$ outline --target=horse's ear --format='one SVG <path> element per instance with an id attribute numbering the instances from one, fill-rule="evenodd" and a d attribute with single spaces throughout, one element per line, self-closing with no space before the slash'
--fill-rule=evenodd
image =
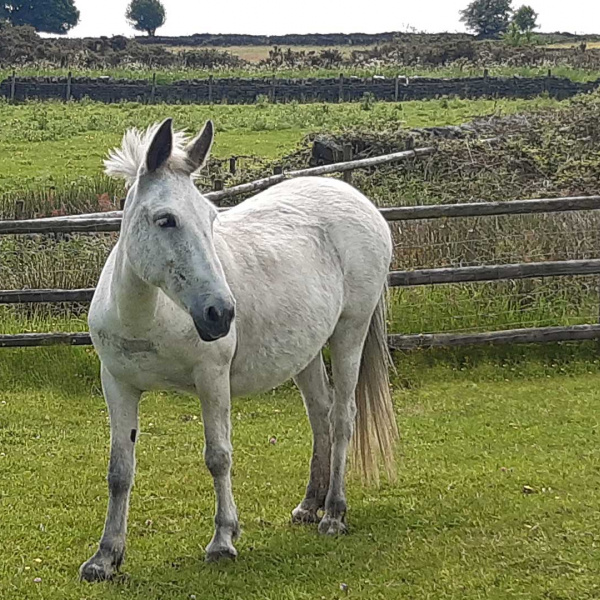
<path id="1" fill-rule="evenodd" d="M 160 167 L 170 158 L 173 148 L 173 140 L 172 119 L 168 118 L 160 125 L 153 137 L 148 149 L 146 156 L 146 163 L 147 171 L 151 173 L 156 171 Z"/>
<path id="2" fill-rule="evenodd" d="M 185 150 L 192 173 L 203 167 L 208 157 L 214 138 L 214 127 L 212 121 L 208 120 L 200 134 L 191 141 L 187 146 Z"/>

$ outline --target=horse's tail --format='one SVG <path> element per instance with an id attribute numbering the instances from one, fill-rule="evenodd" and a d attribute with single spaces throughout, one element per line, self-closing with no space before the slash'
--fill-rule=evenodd
<path id="1" fill-rule="evenodd" d="M 396 442 L 399 436 L 390 389 L 389 368 L 393 366 L 388 348 L 386 318 L 387 285 L 373 314 L 364 347 L 356 393 L 357 414 L 353 439 L 353 455 L 354 463 L 359 469 L 364 481 L 378 483 L 380 465 L 383 465 L 388 477 L 393 480 L 396 474 L 394 451 Z"/>

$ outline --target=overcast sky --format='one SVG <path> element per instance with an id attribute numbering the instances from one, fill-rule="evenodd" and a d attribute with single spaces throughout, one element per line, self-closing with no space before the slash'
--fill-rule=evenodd
<path id="1" fill-rule="evenodd" d="M 376 33 L 386 31 L 401 31 L 411 28 L 426 32 L 464 31 L 458 12 L 468 4 L 469 0 L 306 0 L 298 2 L 282 0 L 222 0 L 218 1 L 186 0 L 162 0 L 167 12 L 166 24 L 158 32 L 164 35 L 183 35 L 197 33 L 234 33 L 263 34 L 355 32 Z M 600 33 L 600 1 L 592 0 L 523 0 L 540 14 L 539 22 L 543 31 L 566 31 L 578 33 Z M 125 20 L 126 0 L 74 0 L 81 13 L 80 23 L 69 35 L 76 37 L 121 34 L 130 35 L 134 33 Z M 524 2 L 513 0 L 513 6 L 518 7 Z"/>

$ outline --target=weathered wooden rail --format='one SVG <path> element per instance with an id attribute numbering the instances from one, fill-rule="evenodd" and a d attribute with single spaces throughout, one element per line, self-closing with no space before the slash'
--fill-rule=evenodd
<path id="1" fill-rule="evenodd" d="M 446 268 L 405 271 L 392 271 L 389 276 L 390 287 L 399 287 L 493 281 L 560 276 L 600 275 L 600 259 L 592 259 Z M 483 202 L 426 206 L 382 208 L 381 213 L 390 222 L 424 219 L 437 219 L 551 213 L 600 209 L 600 195 L 551 199 L 516 200 L 509 202 Z M 533 343 L 575 340 L 600 339 L 600 324 L 520 329 L 482 333 L 448 333 L 389 336 L 390 347 L 399 350 L 432 347 L 446 347 L 482 344 Z M 115 232 L 120 229 L 122 212 L 115 211 L 108 213 L 16 221 L 0 221 L 0 234 L 39 234 L 69 232 Z M 263 189 L 288 178 L 342 172 L 431 153 L 433 148 L 408 151 L 380 157 L 279 174 L 254 182 L 206 195 L 213 200 L 217 200 Z M 56 302 L 88 302 L 93 298 L 94 288 L 68 290 L 0 290 L 0 304 Z M 35 334 L 0 335 L 0 348 L 60 345 L 84 345 L 92 343 L 87 333 L 39 333 Z"/>
<path id="2" fill-rule="evenodd" d="M 391 271 L 388 278 L 389 287 L 404 287 L 472 282 L 501 281 L 499 280 L 581 275 L 600 275 L 600 259 L 585 260 L 555 261 L 501 265 L 430 269 L 407 271 Z M 53 289 L 18 290 L 0 290 L 0 304 L 48 303 L 67 302 L 90 302 L 94 293 L 94 288 L 65 290 Z"/>
<path id="3" fill-rule="evenodd" d="M 445 218 L 456 218 L 513 215 L 534 214 L 591 210 L 600 210 L 600 196 L 586 196 L 551 199 L 518 200 L 507 202 L 481 202 L 441 205 L 381 208 L 380 212 L 388 222 Z M 0 220 L 0 235 L 15 234 L 76 233 L 111 232 L 120 231 L 122 211 L 111 211 L 111 212 L 63 217 L 54 217 L 23 220 Z M 210 199 L 219 192 L 211 192 L 204 195 Z M 224 207 L 219 210 L 225 211 L 229 209 Z M 229 189 L 237 190 L 237 186 Z"/>

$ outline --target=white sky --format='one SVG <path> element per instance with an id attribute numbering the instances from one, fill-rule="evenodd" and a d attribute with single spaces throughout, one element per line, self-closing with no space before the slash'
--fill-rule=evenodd
<path id="1" fill-rule="evenodd" d="M 162 0 L 167 12 L 166 25 L 158 31 L 164 35 L 183 35 L 197 33 L 241 33 L 270 35 L 292 33 L 334 33 L 402 31 L 412 26 L 420 31 L 435 32 L 447 31 L 452 32 L 463 31 L 458 12 L 468 4 L 470 0 L 359 0 L 303 0 L 297 3 L 286 0 L 221 0 L 216 2 L 197 0 Z M 600 1 L 590 0 L 513 0 L 513 6 L 517 7 L 524 3 L 531 5 L 538 13 L 542 31 L 567 31 L 575 33 L 600 33 Z M 74 0 L 81 13 L 80 24 L 70 32 L 70 36 L 77 37 L 121 34 L 130 35 L 134 33 L 125 20 L 126 0 Z"/>

